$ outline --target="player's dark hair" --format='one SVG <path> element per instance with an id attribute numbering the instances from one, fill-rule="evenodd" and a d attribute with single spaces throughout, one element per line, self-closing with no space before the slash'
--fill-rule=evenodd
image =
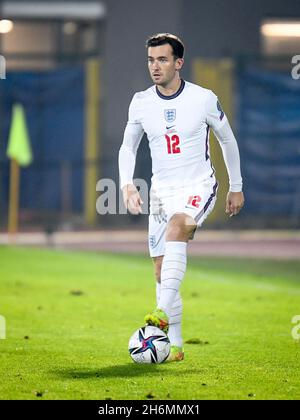
<path id="1" fill-rule="evenodd" d="M 159 46 L 163 45 L 168 44 L 172 47 L 173 55 L 176 58 L 183 58 L 184 54 L 184 45 L 180 38 L 172 34 L 168 33 L 159 33 L 148 38 L 146 42 L 146 48 Z"/>

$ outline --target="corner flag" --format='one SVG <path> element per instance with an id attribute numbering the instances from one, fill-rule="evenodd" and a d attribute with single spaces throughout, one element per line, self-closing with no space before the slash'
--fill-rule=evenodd
<path id="1" fill-rule="evenodd" d="M 13 107 L 11 127 L 10 129 L 8 146 L 7 151 L 7 156 L 14 160 L 21 166 L 29 166 L 33 159 L 32 154 L 28 132 L 26 124 L 26 120 L 24 110 L 22 104 L 15 104 Z"/>
<path id="2" fill-rule="evenodd" d="M 25 114 L 22 105 L 16 103 L 13 107 L 12 117 L 7 152 L 7 156 L 11 158 L 10 171 L 10 184 L 9 203 L 8 226 L 8 230 L 12 243 L 18 230 L 19 195 L 20 177 L 20 166 L 28 166 L 32 161 L 32 154 L 26 123 Z"/>

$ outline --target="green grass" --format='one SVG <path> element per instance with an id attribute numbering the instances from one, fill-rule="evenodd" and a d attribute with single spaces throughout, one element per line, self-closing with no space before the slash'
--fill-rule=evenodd
<path id="1" fill-rule="evenodd" d="M 203 344 L 185 344 L 186 359 L 182 363 L 155 365 L 136 365 L 131 361 L 127 351 L 128 338 L 142 323 L 144 314 L 155 306 L 154 285 L 151 261 L 148 257 L 0 247 L 0 312 L 7 320 L 7 338 L 0 341 L 0 399 L 146 399 L 150 394 L 157 399 L 300 399 L 300 344 L 291 337 L 292 317 L 300 313 L 300 262 L 210 258 L 189 259 L 189 266 L 182 288 L 184 307 L 184 340 L 199 339 Z"/>

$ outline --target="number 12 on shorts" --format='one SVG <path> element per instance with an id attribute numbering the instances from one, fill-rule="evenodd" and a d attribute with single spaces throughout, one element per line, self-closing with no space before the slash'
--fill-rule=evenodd
<path id="1" fill-rule="evenodd" d="M 201 200 L 200 196 L 198 195 L 196 196 L 190 196 L 188 200 L 188 205 L 190 205 L 194 207 L 199 208 L 199 204 Z"/>
<path id="2" fill-rule="evenodd" d="M 165 136 L 167 143 L 167 148 L 168 154 L 174 154 L 181 153 L 180 147 L 179 146 L 180 140 L 178 135 L 172 135 L 171 137 L 167 135 L 165 135 Z"/>

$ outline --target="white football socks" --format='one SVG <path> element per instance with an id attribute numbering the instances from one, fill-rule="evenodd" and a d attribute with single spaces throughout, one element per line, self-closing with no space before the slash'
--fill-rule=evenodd
<path id="1" fill-rule="evenodd" d="M 176 346 L 183 347 L 183 342 L 181 329 L 182 313 L 183 308 L 182 305 L 182 301 L 179 290 L 175 296 L 175 300 L 171 310 L 171 314 L 169 320 L 169 330 L 168 334 L 171 344 Z M 156 282 L 156 300 L 158 305 L 160 297 L 161 283 Z"/>
<path id="2" fill-rule="evenodd" d="M 161 273 L 161 289 L 158 307 L 164 311 L 165 311 L 170 319 L 171 314 L 171 310 L 174 303 L 176 295 L 179 290 L 180 286 L 186 270 L 187 248 L 187 242 L 171 241 L 167 241 L 165 245 L 165 253 L 162 264 Z"/>
<path id="3" fill-rule="evenodd" d="M 167 241 L 165 247 L 165 253 L 162 264 L 161 273 L 161 283 L 157 283 L 156 291 L 157 301 L 157 307 L 165 311 L 169 318 L 169 333 L 168 333 L 171 344 L 182 347 L 183 343 L 181 332 L 182 310 L 182 300 L 179 291 L 180 286 L 186 270 L 186 262 L 187 242 Z"/>

